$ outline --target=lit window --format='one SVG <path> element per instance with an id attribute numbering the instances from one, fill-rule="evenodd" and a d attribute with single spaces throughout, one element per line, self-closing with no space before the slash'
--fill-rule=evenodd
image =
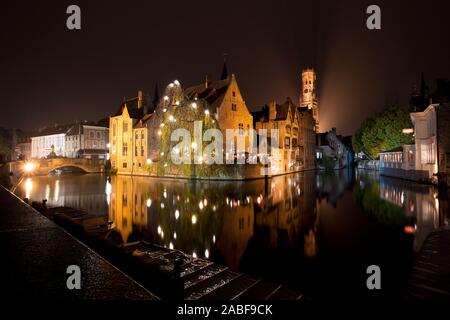
<path id="1" fill-rule="evenodd" d="M 128 152 L 127 143 L 123 143 L 123 156 L 127 156 Z"/>
<path id="2" fill-rule="evenodd" d="M 435 162 L 435 160 L 433 144 L 421 144 L 421 163 L 424 164 L 431 164 Z"/>
<path id="3" fill-rule="evenodd" d="M 239 125 L 239 135 L 243 135 L 244 127 L 245 126 L 241 123 L 239 123 L 238 127 Z"/>

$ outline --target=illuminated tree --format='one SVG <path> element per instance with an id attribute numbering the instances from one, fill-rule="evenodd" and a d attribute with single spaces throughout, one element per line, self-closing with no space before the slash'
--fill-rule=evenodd
<path id="1" fill-rule="evenodd" d="M 405 128 L 411 128 L 412 126 L 411 120 L 409 114 L 398 106 L 390 106 L 381 113 L 377 115 L 373 118 L 369 118 L 363 121 L 360 128 L 357 130 L 352 138 L 352 143 L 354 152 L 364 152 L 375 159 L 380 152 L 392 149 L 412 142 L 412 136 L 408 134 L 405 134 L 401 131 Z"/>

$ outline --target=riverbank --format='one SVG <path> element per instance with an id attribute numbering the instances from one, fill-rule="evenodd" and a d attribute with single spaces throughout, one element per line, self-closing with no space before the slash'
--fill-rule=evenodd
<path id="1" fill-rule="evenodd" d="M 0 185 L 0 242 L 3 248 L 0 269 L 3 279 L 2 288 L 8 295 L 8 299 L 35 298 L 39 299 L 66 300 L 88 300 L 92 299 L 109 300 L 125 299 L 130 300 L 155 300 L 160 299 L 144 288 L 73 237 L 53 222 L 40 214 Z M 70 264 L 80 266 L 81 274 L 81 289 L 68 290 L 66 283 L 67 279 L 70 275 L 65 272 Z"/>
<path id="2" fill-rule="evenodd" d="M 411 300 L 450 300 L 450 227 L 448 226 L 432 232 L 427 238 L 423 246 L 419 255 L 415 261 L 410 279 L 408 291 L 408 298 Z"/>

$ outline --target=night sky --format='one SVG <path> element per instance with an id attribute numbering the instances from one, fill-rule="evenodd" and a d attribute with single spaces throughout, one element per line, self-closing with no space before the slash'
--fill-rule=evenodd
<path id="1" fill-rule="evenodd" d="M 139 88 L 152 95 L 156 81 L 161 89 L 176 78 L 186 87 L 203 82 L 207 74 L 214 79 L 220 76 L 224 52 L 231 72 L 235 73 L 243 95 L 251 112 L 273 99 L 281 103 L 289 95 L 297 102 L 299 92 L 301 68 L 314 67 L 318 72 L 321 130 L 337 127 L 339 133 L 352 134 L 364 118 L 381 110 L 387 104 L 395 102 L 407 107 L 412 84 L 419 82 L 422 70 L 432 90 L 438 77 L 450 77 L 450 5 L 449 1 L 297 1 L 105 1 L 16 1 L 0 5 L 0 95 L 0 126 L 30 130 L 48 125 L 69 123 L 78 120 L 98 120 L 115 112 L 123 98 L 134 96 Z M 71 31 L 66 28 L 66 7 L 71 4 L 80 5 L 82 14 L 82 31 Z M 369 4 L 379 4 L 382 12 L 382 30 L 371 31 L 366 28 L 366 9 Z"/>

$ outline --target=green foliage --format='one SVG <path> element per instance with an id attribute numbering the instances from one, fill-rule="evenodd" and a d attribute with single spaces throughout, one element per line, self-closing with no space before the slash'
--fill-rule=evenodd
<path id="1" fill-rule="evenodd" d="M 380 152 L 401 146 L 412 142 L 412 135 L 402 133 L 402 129 L 412 127 L 411 120 L 409 114 L 398 106 L 390 106 L 381 113 L 376 115 L 375 117 L 364 120 L 360 127 L 355 133 L 352 139 L 353 148 L 354 152 L 364 152 L 373 158 L 376 158 Z"/>
<path id="2" fill-rule="evenodd" d="M 201 164 L 177 164 L 173 163 L 171 157 L 175 147 L 181 141 L 171 142 L 172 133 L 177 129 L 185 129 L 190 133 L 191 141 L 185 144 L 190 147 L 178 151 L 180 155 L 190 154 L 191 159 L 191 163 L 194 163 L 194 149 L 190 143 L 195 142 L 198 149 L 202 142 L 202 151 L 211 142 L 198 141 L 194 141 L 194 122 L 199 121 L 202 123 L 202 137 L 205 130 L 212 129 L 219 129 L 217 122 L 212 114 L 209 114 L 209 107 L 207 102 L 201 99 L 195 100 L 188 99 L 185 95 L 181 87 L 179 85 L 171 87 L 167 87 L 165 92 L 166 100 L 162 99 L 156 111 L 154 119 L 154 125 L 160 132 L 158 139 L 158 144 L 159 148 L 157 162 L 148 166 L 144 167 L 146 171 L 160 176 L 171 175 L 187 177 L 199 177 L 220 176 L 224 175 L 224 166 L 216 165 L 207 165 L 204 160 Z"/>

